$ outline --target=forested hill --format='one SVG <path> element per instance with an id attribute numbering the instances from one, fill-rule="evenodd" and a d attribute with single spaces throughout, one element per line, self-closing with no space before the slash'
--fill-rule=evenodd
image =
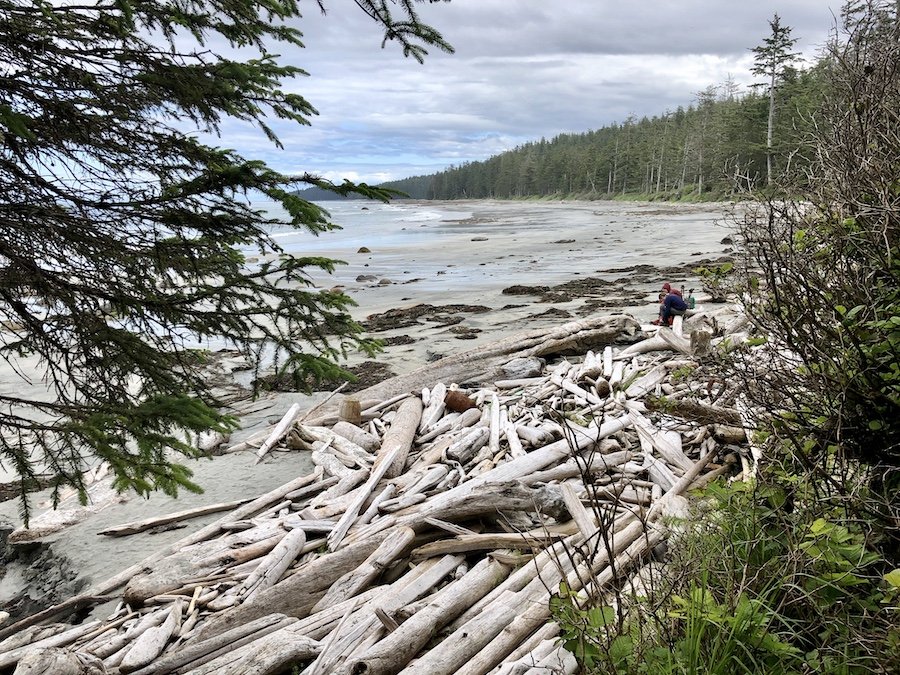
<path id="1" fill-rule="evenodd" d="M 767 135 L 770 95 L 766 86 L 742 93 L 732 84 L 707 87 L 690 105 L 649 118 L 630 118 L 621 123 L 578 134 L 562 134 L 550 140 L 533 141 L 483 161 L 466 163 L 432 175 L 414 177 L 383 184 L 419 199 L 431 199 L 551 197 L 592 199 L 630 193 L 651 198 L 714 198 L 731 196 L 737 189 L 757 188 L 767 182 Z M 799 174 L 804 169 L 803 142 L 822 97 L 824 62 L 807 69 L 784 68 L 777 81 L 771 155 L 773 175 L 786 171 Z"/>

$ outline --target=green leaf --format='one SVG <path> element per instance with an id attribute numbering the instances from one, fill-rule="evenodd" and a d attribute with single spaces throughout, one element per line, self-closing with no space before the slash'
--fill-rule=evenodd
<path id="1" fill-rule="evenodd" d="M 896 589 L 900 589 L 900 569 L 895 569 L 890 572 L 884 575 L 884 579 L 891 587 Z"/>

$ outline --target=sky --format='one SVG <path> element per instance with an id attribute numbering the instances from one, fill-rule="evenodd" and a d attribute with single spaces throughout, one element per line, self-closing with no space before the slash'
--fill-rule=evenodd
<path id="1" fill-rule="evenodd" d="M 276 149 L 257 128 L 232 120 L 224 125 L 217 143 L 240 151 L 245 157 L 264 159 L 271 167 L 288 174 L 308 172 L 339 182 L 344 179 L 375 184 L 408 176 L 434 173 L 452 165 L 482 160 L 524 143 L 568 132 L 580 133 L 624 120 L 630 115 L 651 116 L 691 104 L 698 92 L 731 78 L 744 89 L 753 82 L 751 49 L 770 33 L 769 22 L 776 11 L 798 41 L 795 48 L 810 60 L 823 48 L 841 4 L 830 0 L 470 0 L 419 4 L 420 19 L 435 27 L 455 49 L 454 55 L 431 49 L 423 65 L 403 56 L 397 44 L 382 45 L 380 27 L 349 0 L 327 0 L 325 17 L 314 0 L 298 0 L 302 16 L 295 24 L 303 32 L 305 49 L 274 45 L 281 62 L 301 67 L 310 75 L 287 81 L 283 89 L 302 94 L 318 110 L 309 127 L 273 120 L 272 125 L 285 147 Z"/>

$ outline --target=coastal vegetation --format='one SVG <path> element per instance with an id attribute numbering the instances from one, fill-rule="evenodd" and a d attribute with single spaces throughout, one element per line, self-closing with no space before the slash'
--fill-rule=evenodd
<path id="1" fill-rule="evenodd" d="M 635 609 L 624 615 L 603 611 L 593 623 L 589 611 L 569 603 L 562 588 L 556 609 L 565 637 L 588 673 L 891 673 L 900 671 L 900 349 L 900 183 L 897 170 L 900 154 L 900 16 L 896 2 L 850 2 L 844 7 L 840 26 L 821 62 L 822 96 L 814 126 L 799 148 L 805 167 L 783 178 L 735 219 L 736 265 L 705 272 L 712 291 L 737 300 L 748 320 L 749 347 L 721 353 L 706 373 L 692 373 L 699 392 L 726 381 L 742 391 L 736 403 L 750 429 L 760 468 L 752 482 L 715 484 L 696 496 L 695 511 L 663 573 Z"/>

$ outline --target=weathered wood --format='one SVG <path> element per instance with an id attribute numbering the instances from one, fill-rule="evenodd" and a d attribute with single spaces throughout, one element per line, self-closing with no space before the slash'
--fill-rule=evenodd
<path id="1" fill-rule="evenodd" d="M 294 663 L 302 662 L 314 657 L 321 651 L 321 643 L 299 635 L 285 641 L 281 632 L 274 632 L 239 649 L 226 649 L 225 653 L 204 664 L 186 671 L 185 675 L 277 675 Z"/>
<path id="2" fill-rule="evenodd" d="M 19 661 L 15 671 L 15 675 L 102 675 L 106 672 L 100 660 L 87 654 L 56 648 L 43 648 L 27 652 Z"/>
<path id="3" fill-rule="evenodd" d="M 445 408 L 445 397 L 447 393 L 447 386 L 442 382 L 438 382 L 431 390 L 430 398 L 427 405 L 422 412 L 418 427 L 419 432 L 423 432 L 439 421 L 443 415 Z"/>
<path id="4" fill-rule="evenodd" d="M 287 433 L 293 423 L 301 411 L 301 406 L 298 402 L 291 406 L 261 445 L 257 451 L 255 463 L 259 463 L 274 445 L 280 441 Z"/>
<path id="5" fill-rule="evenodd" d="M 300 426 L 301 434 L 322 442 L 350 467 L 355 466 L 366 467 L 370 466 L 374 458 L 371 453 L 353 441 L 348 439 L 329 428 L 316 426 Z M 362 434 L 367 432 L 357 429 Z"/>
<path id="6" fill-rule="evenodd" d="M 375 468 L 388 457 L 390 457 L 390 464 L 385 468 L 384 476 L 390 478 L 395 477 L 403 471 L 422 416 L 423 408 L 421 400 L 414 397 L 403 401 L 390 427 L 382 440 L 381 447 L 377 454 Z"/>
<path id="7" fill-rule="evenodd" d="M 346 398 L 340 403 L 338 416 L 341 421 L 357 426 L 361 423 L 361 408 L 360 401 L 355 398 Z"/>
<path id="8" fill-rule="evenodd" d="M 629 414 L 635 429 L 641 438 L 646 440 L 671 464 L 683 470 L 688 470 L 693 467 L 693 463 L 684 453 L 681 447 L 680 440 L 677 444 L 661 430 L 655 428 L 649 420 L 638 412 L 631 410 Z"/>
<path id="9" fill-rule="evenodd" d="M 443 358 L 407 374 L 391 378 L 357 393 L 362 398 L 374 398 L 383 399 L 410 391 L 417 391 L 435 382 L 457 382 L 490 381 L 501 378 L 503 365 L 515 358 L 526 356 L 544 356 L 567 353 L 584 353 L 587 349 L 598 348 L 611 344 L 624 335 L 635 335 L 639 329 L 639 324 L 631 317 L 623 315 L 593 317 L 560 325 L 549 330 L 537 329 L 510 336 L 496 342 L 487 344 L 470 351 Z"/>
<path id="10" fill-rule="evenodd" d="M 591 538 L 597 530 L 596 520 L 587 511 L 577 495 L 573 486 L 569 483 L 565 483 L 561 486 L 563 499 L 570 514 L 577 525 L 579 530 L 586 540 Z"/>
<path id="11" fill-rule="evenodd" d="M 481 550 L 542 548 L 552 541 L 561 537 L 552 534 L 540 535 L 533 533 L 490 533 L 488 534 L 475 534 L 459 535 L 451 539 L 444 539 L 421 546 L 411 551 L 410 556 L 412 560 L 419 560 L 446 554 L 465 553 Z"/>
<path id="12" fill-rule="evenodd" d="M 136 671 L 131 675 L 164 675 L 185 667 L 198 667 L 208 660 L 204 658 L 222 649 L 232 650 L 246 638 L 251 637 L 255 640 L 294 623 L 296 619 L 279 614 L 271 614 L 237 627 L 209 640 L 192 642 L 175 651 L 165 655 L 146 666 Z"/>
<path id="13" fill-rule="evenodd" d="M 124 656 L 119 667 L 120 672 L 127 673 L 138 669 L 150 663 L 162 652 L 170 638 L 177 633 L 181 623 L 183 603 L 179 598 L 172 606 L 166 619 L 160 626 L 151 628 L 142 634 Z"/>
<path id="14" fill-rule="evenodd" d="M 29 644 L 0 653 L 0 669 L 6 668 L 15 664 L 27 653 L 32 650 L 67 646 L 95 630 L 100 623 L 99 621 L 91 621 L 91 622 L 72 628 Z"/>
<path id="15" fill-rule="evenodd" d="M 338 547 L 359 513 L 360 508 L 369 497 L 381 479 L 387 475 L 396 465 L 398 461 L 405 464 L 405 457 L 408 453 L 415 431 L 404 428 L 395 434 L 386 435 L 385 441 L 392 444 L 387 454 L 380 455 L 380 459 L 373 468 L 370 475 L 332 531 L 328 536 L 327 540 L 329 550 L 334 551 Z M 421 403 L 416 399 L 407 399 L 401 406 L 401 412 L 408 406 L 405 419 L 400 424 L 409 424 L 421 416 Z"/>
<path id="16" fill-rule="evenodd" d="M 290 531 L 275 547 L 266 557 L 262 559 L 257 567 L 243 583 L 237 594 L 244 594 L 247 600 L 251 599 L 260 591 L 273 585 L 278 582 L 300 553 L 306 543 L 306 535 L 303 529 L 298 528 Z"/>
<path id="17" fill-rule="evenodd" d="M 252 499 L 248 498 L 234 501 L 214 504 L 171 513 L 166 515 L 120 525 L 102 530 L 97 534 L 117 537 L 135 534 L 162 525 L 186 520 L 228 510 L 232 510 L 240 505 L 248 503 Z"/>
<path id="18" fill-rule="evenodd" d="M 339 421 L 332 427 L 331 431 L 345 438 L 369 453 L 375 452 L 380 444 L 380 440 L 374 435 L 360 428 L 356 425 L 343 421 Z"/>
<path id="19" fill-rule="evenodd" d="M 648 410 L 661 412 L 679 418 L 696 422 L 700 424 L 720 424 L 740 427 L 741 419 L 737 410 L 715 406 L 685 399 L 661 398 L 650 396 L 643 400 Z"/>
<path id="20" fill-rule="evenodd" d="M 464 610 L 491 590 L 509 574 L 510 567 L 489 559 L 483 559 L 460 579 L 448 585 L 434 596 L 427 605 L 359 657 L 350 661 L 346 672 L 356 675 L 387 675 L 398 672 L 439 630 L 448 624 Z"/>
<path id="21" fill-rule="evenodd" d="M 491 435 L 491 429 L 484 427 L 475 427 L 463 437 L 451 444 L 445 453 L 448 459 L 461 464 L 466 464 L 473 458 L 478 451 L 488 443 Z"/>
<path id="22" fill-rule="evenodd" d="M 351 597 L 361 591 L 382 573 L 386 567 L 398 557 L 403 554 L 415 538 L 415 533 L 413 529 L 406 527 L 400 527 L 390 532 L 372 553 L 360 566 L 344 575 L 331 584 L 325 595 L 313 608 L 313 612 Z"/>

